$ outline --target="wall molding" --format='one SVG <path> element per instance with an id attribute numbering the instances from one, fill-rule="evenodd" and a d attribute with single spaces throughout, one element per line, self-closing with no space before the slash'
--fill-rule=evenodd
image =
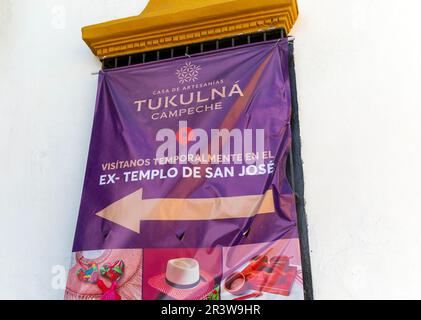
<path id="1" fill-rule="evenodd" d="M 95 55 L 102 59 L 117 56 L 157 50 L 189 44 L 208 41 L 277 28 L 283 28 L 288 34 L 298 17 L 298 8 L 295 0 L 189 0 L 170 1 L 164 0 L 151 0 L 143 13 L 138 16 L 115 20 L 95 25 L 84 27 L 82 31 L 83 38 Z"/>

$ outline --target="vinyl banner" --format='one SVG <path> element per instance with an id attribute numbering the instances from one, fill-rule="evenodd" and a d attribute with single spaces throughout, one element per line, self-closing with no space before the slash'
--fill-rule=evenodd
<path id="1" fill-rule="evenodd" d="M 100 72 L 94 122 L 81 204 L 74 244 L 74 256 L 68 279 L 65 299 L 217 300 L 276 299 L 304 299 L 302 273 L 294 193 L 286 177 L 286 165 L 291 146 L 291 94 L 288 65 L 288 44 L 286 40 L 242 47 Z"/>

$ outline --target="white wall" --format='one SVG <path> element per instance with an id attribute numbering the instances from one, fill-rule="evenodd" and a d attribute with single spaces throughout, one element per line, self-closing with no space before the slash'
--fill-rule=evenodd
<path id="1" fill-rule="evenodd" d="M 420 216 L 416 200 L 421 192 L 419 185 L 421 156 L 419 120 L 421 115 L 420 87 L 421 81 L 421 45 L 418 39 L 421 29 L 418 14 L 421 9 L 421 2 L 417 0 L 299 0 L 301 15 L 293 33 L 296 37 L 296 57 L 302 130 L 303 154 L 305 169 L 307 210 L 309 223 L 315 293 L 316 298 L 421 298 L 418 268 L 421 258 L 418 254 Z M 0 264 L 9 266 L 7 273 L 0 273 L 0 298 L 35 299 L 62 299 L 63 292 L 50 287 L 52 265 L 68 265 L 77 216 L 88 149 L 96 89 L 96 76 L 90 75 L 101 67 L 81 39 L 80 28 L 84 25 L 137 14 L 143 9 L 146 1 L 120 0 L 0 0 L 0 218 Z"/>
<path id="2" fill-rule="evenodd" d="M 55 264 L 68 266 L 69 262 L 80 199 L 91 131 L 96 91 L 97 77 L 90 74 L 99 70 L 100 64 L 81 39 L 81 26 L 140 13 L 147 1 L 119 0 L 0 0 L 0 208 L 0 265 L 9 264 L 7 273 L 0 273 L 0 298 L 37 299 L 61 299 L 64 292 L 52 290 L 50 283 L 52 278 L 51 269 Z M 64 11 L 64 18 L 59 14 Z"/>
<path id="3" fill-rule="evenodd" d="M 390 0 L 299 0 L 301 12 L 300 20 L 293 33 L 297 36 L 296 45 L 297 72 L 300 100 L 307 208 L 309 223 L 316 298 L 421 298 L 419 268 L 421 257 L 419 253 L 421 217 L 418 200 L 420 196 L 421 131 L 419 123 L 421 119 L 421 43 L 419 39 L 421 32 L 421 2 L 417 0 L 394 1 Z"/>

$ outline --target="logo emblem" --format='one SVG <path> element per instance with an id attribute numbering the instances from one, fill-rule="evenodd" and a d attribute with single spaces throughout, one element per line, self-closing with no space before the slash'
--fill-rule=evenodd
<path id="1" fill-rule="evenodd" d="M 202 68 L 200 66 L 190 63 L 192 62 L 188 62 L 178 70 L 176 72 L 180 84 L 191 83 L 195 82 L 198 80 L 199 72 Z"/>

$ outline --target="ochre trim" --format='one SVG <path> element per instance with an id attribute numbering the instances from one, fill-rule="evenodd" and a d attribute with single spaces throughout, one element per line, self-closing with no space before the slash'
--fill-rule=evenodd
<path id="1" fill-rule="evenodd" d="M 83 38 L 96 56 L 103 58 L 156 50 L 183 45 L 213 40 L 261 31 L 276 28 L 284 28 L 288 34 L 298 17 L 298 8 L 296 0 L 163 0 L 151 0 L 141 15 L 112 21 L 85 27 L 82 30 Z"/>

